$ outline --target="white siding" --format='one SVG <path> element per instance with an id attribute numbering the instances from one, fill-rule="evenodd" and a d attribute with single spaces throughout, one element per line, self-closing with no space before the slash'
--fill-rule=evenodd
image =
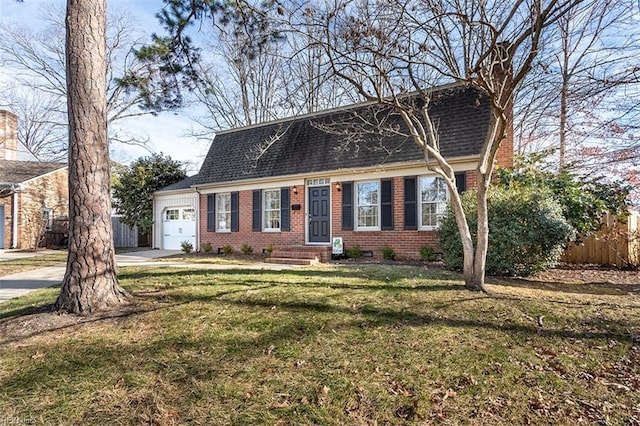
<path id="1" fill-rule="evenodd" d="M 197 193 L 190 189 L 184 192 L 171 195 L 158 195 L 154 196 L 153 209 L 153 216 L 154 220 L 153 227 L 153 236 L 152 247 L 162 249 L 162 240 L 163 236 L 162 229 L 162 215 L 165 210 L 170 207 L 191 207 L 195 209 L 196 215 L 196 243 L 193 248 L 198 249 L 200 212 L 199 209 L 199 198 Z"/>

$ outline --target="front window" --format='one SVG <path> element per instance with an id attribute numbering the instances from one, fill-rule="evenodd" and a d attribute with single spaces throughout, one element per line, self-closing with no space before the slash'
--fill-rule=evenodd
<path id="1" fill-rule="evenodd" d="M 446 209 L 448 200 L 448 191 L 445 181 L 439 177 L 422 177 L 420 180 L 420 201 L 421 215 L 420 213 L 421 222 L 420 226 L 423 228 L 434 228 L 438 226 L 438 222 L 443 215 Z"/>
<path id="2" fill-rule="evenodd" d="M 372 181 L 368 182 L 356 183 L 356 203 L 357 229 L 379 229 L 379 213 L 380 209 L 379 204 L 379 181 Z"/>
<path id="3" fill-rule="evenodd" d="M 263 216 L 263 230 L 268 231 L 280 231 L 280 210 L 281 206 L 280 199 L 280 189 L 275 190 L 265 190 L 263 193 Z"/>
<path id="4" fill-rule="evenodd" d="M 230 232 L 231 228 L 231 194 L 229 193 L 216 194 L 216 219 L 217 225 L 216 230 L 220 232 Z"/>
<path id="5" fill-rule="evenodd" d="M 165 221 L 175 221 L 179 220 L 179 209 L 167 209 L 165 213 Z"/>
<path id="6" fill-rule="evenodd" d="M 53 226 L 53 217 L 52 210 L 49 208 L 43 208 L 43 220 L 44 230 L 47 231 L 51 231 Z"/>

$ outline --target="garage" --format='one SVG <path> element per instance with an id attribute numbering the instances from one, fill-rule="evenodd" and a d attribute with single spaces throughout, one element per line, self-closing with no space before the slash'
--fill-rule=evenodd
<path id="1" fill-rule="evenodd" d="M 195 209 L 191 207 L 169 207 L 163 211 L 162 230 L 162 248 L 170 250 L 180 250 L 182 241 L 187 241 L 191 242 L 193 248 L 197 250 L 196 241 L 196 216 Z"/>

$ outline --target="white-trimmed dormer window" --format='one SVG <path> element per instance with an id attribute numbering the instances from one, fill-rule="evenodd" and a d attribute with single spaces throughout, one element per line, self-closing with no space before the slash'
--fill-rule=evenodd
<path id="1" fill-rule="evenodd" d="M 446 209 L 449 197 L 448 190 L 445 182 L 442 178 L 434 176 L 424 176 L 419 178 L 419 213 L 420 223 L 419 225 L 421 229 L 435 229 L 438 225 L 439 220 L 443 215 Z"/>
<path id="2" fill-rule="evenodd" d="M 231 232 L 231 193 L 221 193 L 216 195 L 216 207 L 215 211 L 216 215 L 216 228 L 215 228 L 217 232 Z"/>
<path id="3" fill-rule="evenodd" d="M 356 203 L 356 230 L 380 230 L 380 181 L 367 181 L 365 182 L 357 182 L 355 185 L 356 195 L 355 199 Z"/>
<path id="4" fill-rule="evenodd" d="M 263 231 L 280 231 L 281 199 L 281 193 L 280 189 L 275 189 L 271 190 L 263 190 Z"/>

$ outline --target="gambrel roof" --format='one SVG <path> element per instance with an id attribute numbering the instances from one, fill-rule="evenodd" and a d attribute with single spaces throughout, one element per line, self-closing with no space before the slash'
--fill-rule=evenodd
<path id="1" fill-rule="evenodd" d="M 199 173 L 189 182 L 191 186 L 232 182 L 261 178 L 345 170 L 393 164 L 424 161 L 424 154 L 408 135 L 407 130 L 399 115 L 374 103 L 363 103 L 333 110 L 225 131 L 218 133 L 213 141 Z M 449 85 L 433 91 L 429 109 L 432 121 L 437 126 L 441 153 L 447 158 L 478 156 L 487 133 L 490 120 L 490 102 L 476 90 L 463 85 Z"/>

